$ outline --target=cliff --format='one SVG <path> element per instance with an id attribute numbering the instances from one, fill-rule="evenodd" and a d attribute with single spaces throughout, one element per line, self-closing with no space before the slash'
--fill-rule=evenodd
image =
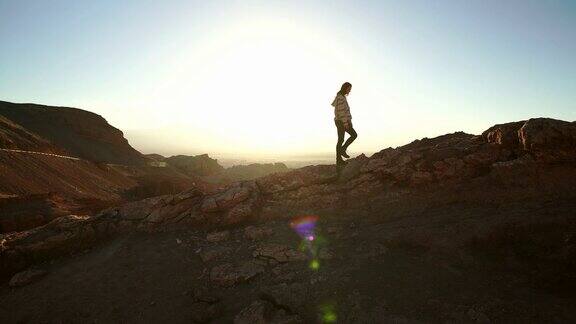
<path id="1" fill-rule="evenodd" d="M 0 115 L 36 135 L 67 152 L 72 156 L 92 161 L 118 164 L 137 165 L 143 164 L 145 160 L 141 153 L 134 149 L 123 136 L 122 132 L 109 124 L 104 118 L 91 112 L 75 108 L 57 107 L 32 104 L 18 104 L 0 101 Z M 22 141 L 17 141 L 23 145 L 20 149 L 25 149 L 31 147 Z"/>

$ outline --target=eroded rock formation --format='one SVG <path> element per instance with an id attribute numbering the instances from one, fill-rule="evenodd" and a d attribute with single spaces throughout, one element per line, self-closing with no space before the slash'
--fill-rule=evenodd
<path id="1" fill-rule="evenodd" d="M 185 227 L 220 228 L 267 219 L 292 216 L 298 212 L 357 210 L 373 212 L 384 206 L 402 203 L 418 206 L 436 206 L 465 202 L 479 204 L 507 203 L 529 199 L 557 199 L 573 197 L 576 191 L 576 126 L 572 123 L 548 119 L 532 119 L 527 121 L 494 126 L 480 136 L 461 133 L 454 133 L 431 139 L 418 140 L 402 147 L 385 149 L 369 157 L 362 155 L 352 160 L 340 171 L 333 165 L 310 166 L 289 172 L 270 175 L 253 181 L 238 182 L 215 192 L 208 192 L 196 188 L 174 195 L 159 196 L 108 209 L 91 218 L 72 216 L 56 220 L 40 228 L 0 237 L 0 257 L 3 275 L 11 274 L 34 262 L 62 253 L 74 251 L 116 233 L 135 230 L 158 231 Z M 266 256 L 278 254 L 265 248 L 260 255 Z"/>

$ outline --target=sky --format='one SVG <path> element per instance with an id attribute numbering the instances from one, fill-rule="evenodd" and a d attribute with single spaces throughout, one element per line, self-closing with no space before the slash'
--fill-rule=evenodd
<path id="1" fill-rule="evenodd" d="M 495 124 L 537 117 L 547 117 L 573 121 L 576 117 L 576 1 L 521 0 L 441 1 L 273 1 L 108 0 L 90 1 L 0 0 L 0 100 L 82 108 L 103 116 L 112 125 L 122 130 L 131 144 L 142 152 L 168 155 L 208 153 L 212 156 L 231 157 L 313 156 L 333 153 L 336 139 L 332 101 L 342 82 L 351 82 L 353 86 L 348 98 L 358 138 L 349 149 L 352 153 L 372 153 L 388 147 L 406 144 L 416 139 L 460 131 L 476 134 Z"/>

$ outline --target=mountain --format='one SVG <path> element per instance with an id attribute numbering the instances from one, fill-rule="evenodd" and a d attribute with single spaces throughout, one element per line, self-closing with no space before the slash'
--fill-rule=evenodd
<path id="1" fill-rule="evenodd" d="M 215 178 L 220 179 L 220 181 L 227 181 L 229 182 L 234 181 L 249 180 L 265 176 L 271 174 L 275 173 L 286 172 L 290 169 L 283 163 L 277 162 L 275 163 L 254 163 L 243 165 L 235 165 L 224 169 L 221 173 L 217 174 Z"/>
<path id="2" fill-rule="evenodd" d="M 69 155 L 91 161 L 127 165 L 143 165 L 146 161 L 145 157 L 131 146 L 123 136 L 122 132 L 109 124 L 104 118 L 91 112 L 75 108 L 57 107 L 32 104 L 19 104 L 0 101 L 0 115 L 21 127 L 49 142 L 53 145 L 66 151 Z M 26 149 L 26 144 L 20 149 Z M 15 143 L 27 143 L 19 141 Z"/>
<path id="3" fill-rule="evenodd" d="M 0 235 L 0 276 L 14 286 L 28 286 L 0 291 L 3 302 L 0 317 L 9 322 L 42 321 L 56 317 L 65 321 L 131 321 L 303 323 L 326 322 L 361 323 L 399 322 L 403 323 L 470 322 L 575 322 L 576 222 L 576 123 L 542 118 L 492 126 L 479 136 L 459 132 L 432 138 L 424 138 L 400 147 L 383 149 L 369 157 L 360 155 L 341 168 L 331 165 L 316 165 L 235 183 L 211 192 L 197 187 L 179 193 L 154 197 L 106 209 L 91 217 L 68 215 L 31 230 Z M 105 298 L 116 293 L 122 291 L 121 298 Z M 73 257 L 57 258 L 81 252 Z"/>
<path id="4" fill-rule="evenodd" d="M 218 164 L 217 160 L 209 157 L 208 154 L 203 154 L 201 155 L 192 156 L 180 155 L 172 156 L 164 159 L 169 165 L 189 175 L 202 176 L 206 176 L 221 172 L 225 169 L 222 166 Z"/>
<path id="5" fill-rule="evenodd" d="M 170 193 L 176 193 L 196 185 L 202 186 L 202 180 L 197 177 L 190 176 L 173 169 L 159 168 L 148 165 L 150 160 L 131 147 L 120 131 L 110 125 L 100 115 L 74 108 L 0 102 L 0 233 L 23 230 L 42 225 L 64 214 L 74 213 L 80 215 L 91 214 L 100 209 L 135 199 Z"/>
<path id="6" fill-rule="evenodd" d="M 8 119 L 0 115 L 0 148 L 15 150 L 21 150 L 60 154 L 64 154 L 68 153 L 64 149 L 54 146 L 51 142 L 32 132 Z"/>

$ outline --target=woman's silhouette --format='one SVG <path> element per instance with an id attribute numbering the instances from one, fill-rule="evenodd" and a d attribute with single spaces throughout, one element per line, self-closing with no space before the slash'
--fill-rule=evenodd
<path id="1" fill-rule="evenodd" d="M 352 119 L 349 106 L 347 102 L 346 96 L 350 93 L 352 86 L 349 82 L 345 82 L 341 87 L 336 96 L 333 102 L 335 116 L 334 120 L 336 125 L 338 137 L 336 148 L 336 161 L 337 165 L 342 165 L 347 163 L 341 157 L 349 158 L 346 150 L 351 143 L 357 138 L 357 134 L 352 125 L 351 119 Z M 343 145 L 345 133 L 346 131 L 350 136 Z"/>

